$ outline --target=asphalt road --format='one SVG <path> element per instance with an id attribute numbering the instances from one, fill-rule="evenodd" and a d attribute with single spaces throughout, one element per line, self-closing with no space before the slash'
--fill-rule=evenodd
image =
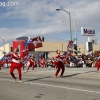
<path id="1" fill-rule="evenodd" d="M 56 70 L 53 68 L 35 68 L 35 70 L 33 71 L 29 70 L 29 72 L 25 73 L 26 70 L 22 70 L 22 75 L 23 83 L 20 83 L 17 77 L 17 82 L 15 84 L 13 79 L 10 75 L 9 72 L 9 68 L 3 68 L 0 72 L 0 100 L 100 100 L 100 72 L 98 73 L 96 72 L 96 68 L 66 68 L 63 78 L 60 78 L 60 72 L 58 78 L 54 78 L 54 74 Z M 15 70 L 14 72 L 16 76 L 18 77 L 17 71 Z"/>

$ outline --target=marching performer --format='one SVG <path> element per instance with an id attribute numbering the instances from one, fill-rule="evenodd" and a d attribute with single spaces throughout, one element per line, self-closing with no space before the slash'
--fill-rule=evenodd
<path id="1" fill-rule="evenodd" d="M 97 70 L 97 74 L 99 72 L 100 66 L 100 53 L 96 64 Z"/>
<path id="2" fill-rule="evenodd" d="M 0 71 L 2 66 L 3 68 L 3 65 L 6 63 L 2 61 L 0 61 Z"/>
<path id="3" fill-rule="evenodd" d="M 2 68 L 5 63 L 7 58 L 5 57 L 7 56 L 3 56 L 0 60 L 0 69 L 1 71 L 1 66 Z"/>
<path id="4" fill-rule="evenodd" d="M 12 54 L 10 54 L 12 58 L 11 64 L 10 71 L 11 76 L 13 77 L 15 82 L 16 82 L 16 78 L 17 79 L 14 74 L 15 73 L 13 73 L 16 68 L 18 70 L 19 78 L 20 82 L 22 82 L 22 79 L 21 68 L 23 64 L 20 59 L 17 52 L 18 50 L 19 49 L 15 48 Z M 9 56 L 8 54 L 7 56 Z"/>
<path id="5" fill-rule="evenodd" d="M 46 62 L 43 57 L 41 61 L 41 66 L 42 68 L 46 68 Z"/>
<path id="6" fill-rule="evenodd" d="M 37 67 L 40 67 L 41 65 L 41 59 L 40 57 L 37 61 Z"/>
<path id="7" fill-rule="evenodd" d="M 58 75 L 60 70 L 62 70 L 60 76 L 61 78 L 63 76 L 65 69 L 63 62 L 63 58 L 60 54 L 60 50 L 58 50 L 56 51 L 57 55 L 56 57 L 57 61 L 56 69 L 57 69 L 54 77 L 58 77 L 56 76 Z"/>
<path id="8" fill-rule="evenodd" d="M 53 67 L 56 68 L 57 64 L 57 59 L 55 58 L 53 58 Z"/>
<path id="9" fill-rule="evenodd" d="M 41 61 L 43 57 L 42 56 L 41 52 L 39 52 L 37 58 L 37 67 L 40 67 L 41 65 Z"/>
<path id="10" fill-rule="evenodd" d="M 31 66 L 33 71 L 34 70 L 35 60 L 34 60 L 32 55 L 29 55 L 28 59 L 27 60 L 27 65 L 28 67 L 26 72 L 28 72 L 28 71 Z"/>
<path id="11" fill-rule="evenodd" d="M 1 69 L 1 68 L 3 65 L 2 61 L 1 63 L 0 61 L 0 71 Z"/>

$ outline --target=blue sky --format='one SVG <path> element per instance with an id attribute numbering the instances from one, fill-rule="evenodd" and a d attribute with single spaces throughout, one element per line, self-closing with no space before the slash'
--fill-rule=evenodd
<path id="1" fill-rule="evenodd" d="M 96 33 L 96 35 L 91 37 L 91 39 L 97 39 L 97 43 L 100 44 L 100 38 L 99 40 L 100 34 L 100 15 L 99 11 L 100 7 L 100 0 L 13 0 L 13 3 L 17 2 L 18 4 L 19 5 L 7 6 L 8 2 L 12 2 L 12 0 L 0 0 L 0 37 L 4 39 L 5 41 L 5 43 L 11 43 L 12 45 L 12 42 L 15 38 L 23 36 L 28 36 L 33 38 L 37 36 L 45 37 L 45 41 L 53 41 L 66 42 L 66 40 L 70 39 L 70 30 L 69 17 L 67 13 L 62 10 L 58 11 L 56 11 L 57 8 L 67 10 L 65 11 L 70 11 L 71 15 L 72 25 L 72 35 L 73 39 L 75 35 L 75 31 L 74 20 L 76 23 L 76 31 L 78 40 L 77 43 L 80 44 L 85 44 L 85 41 L 86 43 L 88 37 L 84 36 L 81 35 L 81 27 L 87 27 L 94 28 Z M 2 41 L 1 39 L 0 46 L 4 45 L 3 44 Z M 3 3 L 7 4 L 4 7 Z M 63 22 L 61 21 L 64 20 Z"/>

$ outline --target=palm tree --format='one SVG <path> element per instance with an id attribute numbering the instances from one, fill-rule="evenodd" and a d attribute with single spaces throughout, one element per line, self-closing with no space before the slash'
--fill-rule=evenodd
<path id="1" fill-rule="evenodd" d="M 95 44 L 95 40 L 93 38 L 92 40 L 92 44 Z"/>

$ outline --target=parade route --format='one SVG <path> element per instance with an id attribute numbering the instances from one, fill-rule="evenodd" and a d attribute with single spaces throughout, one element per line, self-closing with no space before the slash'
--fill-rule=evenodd
<path id="1" fill-rule="evenodd" d="M 96 68 L 66 68 L 63 78 L 60 78 L 59 76 L 56 78 L 54 78 L 55 69 L 53 68 L 35 68 L 35 70 L 33 71 L 29 70 L 29 72 L 25 73 L 26 70 L 22 70 L 22 75 L 23 83 L 20 83 L 17 77 L 17 83 L 14 83 L 14 81 L 10 75 L 9 72 L 9 68 L 7 69 L 2 69 L 0 72 L 0 93 L 1 100 L 38 100 L 73 100 L 71 99 L 78 100 L 100 100 L 100 88 L 99 90 L 100 84 L 100 72 L 98 73 L 96 72 Z M 18 76 L 16 71 L 15 70 L 15 75 Z M 9 90 L 9 94 L 8 92 Z M 8 98 L 10 99 L 7 99 Z"/>

